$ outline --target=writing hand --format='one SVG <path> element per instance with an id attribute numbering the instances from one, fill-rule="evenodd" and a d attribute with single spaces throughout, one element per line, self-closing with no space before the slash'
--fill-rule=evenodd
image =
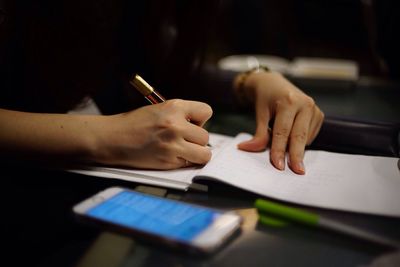
<path id="1" fill-rule="evenodd" d="M 101 139 L 103 143 L 100 147 L 104 150 L 99 152 L 98 159 L 101 163 L 139 168 L 160 169 L 173 169 L 188 166 L 188 162 L 191 164 L 204 164 L 210 160 L 211 156 L 210 148 L 206 146 L 209 136 L 207 131 L 202 127 L 212 114 L 212 110 L 210 106 L 201 102 L 172 99 L 159 104 L 145 106 L 127 113 L 109 116 L 99 131 L 103 136 Z"/>

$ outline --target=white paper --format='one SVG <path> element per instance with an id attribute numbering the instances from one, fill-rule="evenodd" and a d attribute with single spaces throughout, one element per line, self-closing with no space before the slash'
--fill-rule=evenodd
<path id="1" fill-rule="evenodd" d="M 292 172 L 288 167 L 283 171 L 279 171 L 272 166 L 269 160 L 269 151 L 255 153 L 240 151 L 235 147 L 239 142 L 249 139 L 251 135 L 245 134 L 239 134 L 231 145 L 226 147 L 220 154 L 218 160 L 211 162 L 202 171 L 202 175 L 206 175 L 216 177 L 220 180 L 232 185 L 258 194 L 291 202 L 318 207 L 400 217 L 400 172 L 397 165 L 398 158 L 356 155 L 319 151 L 306 151 L 304 162 L 306 169 L 306 175 L 298 175 Z"/>
<path id="2" fill-rule="evenodd" d="M 310 206 L 372 214 L 400 217 L 400 172 L 397 164 L 398 158 L 356 155 L 319 151 L 306 151 L 304 162 L 306 170 L 306 175 L 298 175 L 292 172 L 288 167 L 283 171 L 276 170 L 269 161 L 269 151 L 259 152 L 245 152 L 237 149 L 237 143 L 251 138 L 250 134 L 240 134 L 235 138 L 211 133 L 210 138 L 213 154 L 212 160 L 204 167 L 199 169 L 191 168 L 167 171 L 130 170 L 110 168 L 95 168 L 82 174 L 121 179 L 137 182 L 182 189 L 186 189 L 195 176 L 206 176 L 248 191 L 264 196 Z"/>

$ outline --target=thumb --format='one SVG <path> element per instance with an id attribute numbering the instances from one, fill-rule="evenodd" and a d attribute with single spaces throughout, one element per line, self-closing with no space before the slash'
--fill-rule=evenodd
<path id="1" fill-rule="evenodd" d="M 270 134 L 268 128 L 268 120 L 270 119 L 265 119 L 261 120 L 257 120 L 257 123 L 256 132 L 252 139 L 243 142 L 238 144 L 238 149 L 246 151 L 256 152 L 260 151 L 265 150 L 268 144 L 270 138 Z"/>

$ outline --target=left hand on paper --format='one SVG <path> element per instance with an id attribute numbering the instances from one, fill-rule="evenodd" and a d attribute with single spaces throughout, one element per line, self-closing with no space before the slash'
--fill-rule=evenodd
<path id="1" fill-rule="evenodd" d="M 278 170 L 284 170 L 285 166 L 285 159 L 286 149 L 288 152 L 288 165 L 296 174 L 305 174 L 305 168 L 303 162 L 305 147 L 311 143 L 317 135 L 321 127 L 324 118 L 324 114 L 315 103 L 313 99 L 300 90 L 280 74 L 273 72 L 255 72 L 248 75 L 244 84 L 247 96 L 254 101 L 256 114 L 256 131 L 254 137 L 250 140 L 240 143 L 238 148 L 247 151 L 260 151 L 265 149 L 270 144 L 271 148 L 270 155 L 271 162 Z M 273 122 L 272 129 L 269 129 L 269 124 Z"/>

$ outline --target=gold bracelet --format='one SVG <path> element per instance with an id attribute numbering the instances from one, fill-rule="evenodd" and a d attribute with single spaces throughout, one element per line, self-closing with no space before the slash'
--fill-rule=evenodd
<path id="1" fill-rule="evenodd" d="M 269 72 L 270 70 L 268 67 L 264 66 L 259 66 L 254 68 L 253 68 L 240 74 L 239 78 L 238 76 L 237 86 L 234 86 L 234 91 L 237 99 L 240 104 L 244 105 L 249 104 L 250 100 L 247 95 L 246 95 L 244 86 L 247 79 L 249 75 L 255 73 L 263 71 L 264 72 Z"/>

